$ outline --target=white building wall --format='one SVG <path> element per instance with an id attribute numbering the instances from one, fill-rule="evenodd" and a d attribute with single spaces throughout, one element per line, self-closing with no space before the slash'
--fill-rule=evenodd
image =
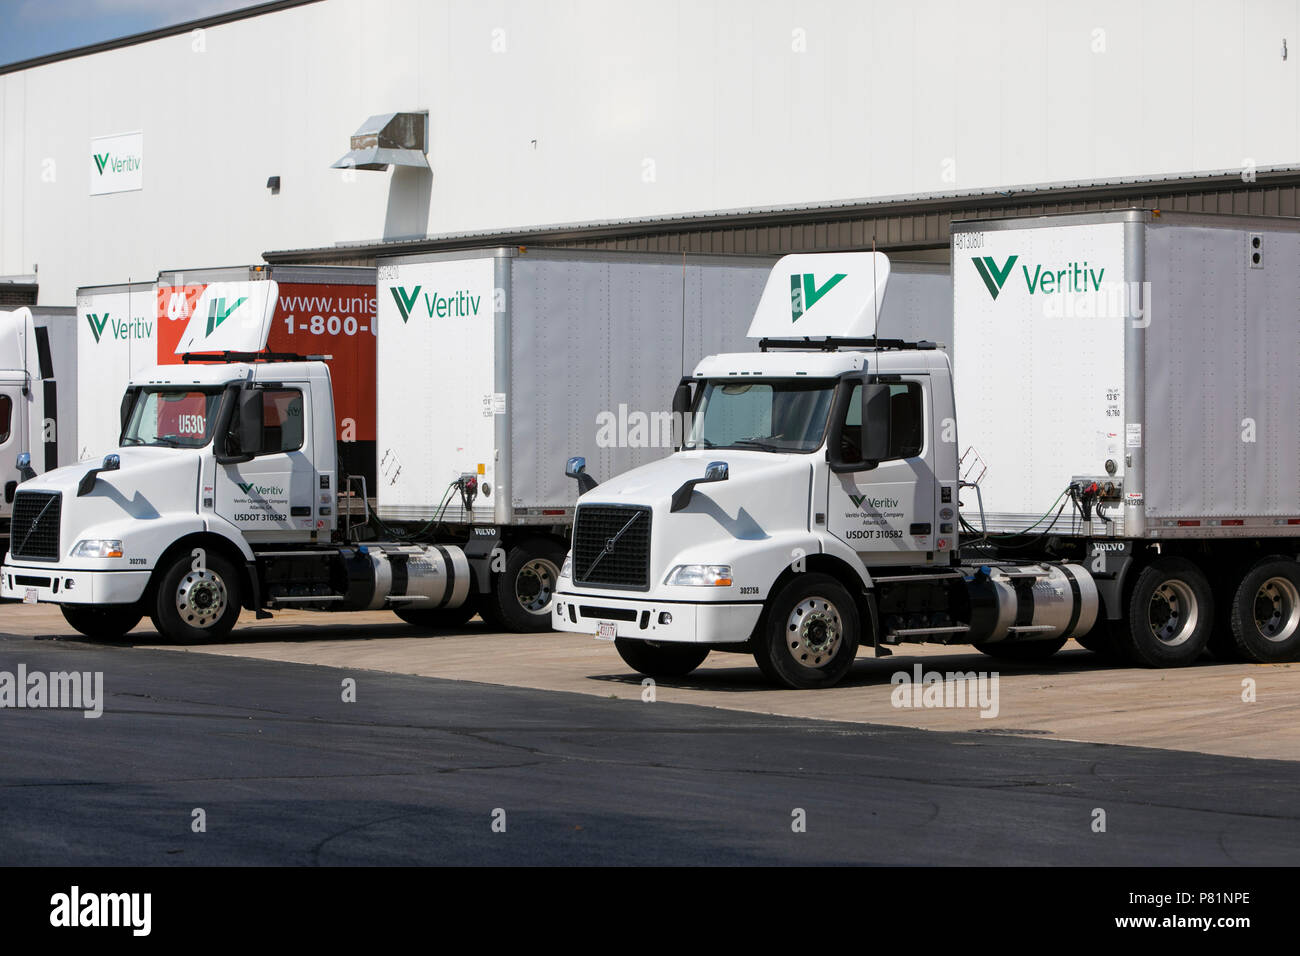
<path id="1" fill-rule="evenodd" d="M 71 304 L 76 286 L 150 278 L 160 269 L 257 261 L 264 250 L 419 234 L 1124 177 L 1296 164 L 1300 5 L 1299 0 L 1102 0 L 983 0 L 678 0 L 326 0 L 314 4 L 155 41 L 0 76 L 0 275 L 39 272 L 42 302 Z M 328 167 L 348 149 L 348 136 L 372 113 L 429 110 L 432 178 L 405 171 L 343 173 Z M 142 191 L 91 197 L 87 192 L 91 137 L 138 130 L 145 136 L 145 183 Z M 279 196 L 264 188 L 270 175 L 283 177 Z"/>

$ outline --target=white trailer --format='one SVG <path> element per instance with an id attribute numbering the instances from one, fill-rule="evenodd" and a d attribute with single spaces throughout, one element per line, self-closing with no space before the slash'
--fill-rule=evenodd
<path id="1" fill-rule="evenodd" d="M 151 281 L 78 288 L 77 294 L 77 385 L 76 390 L 77 460 L 97 459 L 117 448 L 120 426 L 118 403 L 132 377 L 157 364 L 156 284 Z"/>
<path id="2" fill-rule="evenodd" d="M 1300 655 L 1300 390 L 1289 367 L 1300 338 L 1300 222 L 1127 211 L 955 225 L 953 229 L 955 377 L 948 357 L 927 347 L 876 338 L 889 263 L 868 254 L 786 257 L 775 268 L 751 327 L 761 351 L 712 356 L 699 363 L 681 403 L 694 413 L 694 429 L 681 452 L 596 485 L 577 456 L 567 469 L 584 487 L 553 613 L 556 628 L 612 639 L 629 666 L 648 674 L 683 675 L 713 650 L 749 651 L 769 677 L 793 687 L 829 686 L 845 674 L 861 643 L 883 654 L 906 642 L 969 643 L 997 658 L 1047 658 L 1073 636 L 1097 652 L 1148 666 L 1185 666 L 1209 647 L 1218 657 L 1280 662 Z M 820 339 L 790 335 L 790 311 L 806 317 Z"/>
<path id="3" fill-rule="evenodd" d="M 329 365 L 319 360 L 262 361 L 275 314 L 276 282 L 211 283 L 202 290 L 177 347 L 182 352 L 231 353 L 228 363 L 149 366 L 132 373 L 115 427 L 123 441 L 97 465 L 62 469 L 20 485 L 14 502 L 27 530 L 0 570 L 0 595 L 7 599 L 58 603 L 72 626 L 99 637 L 123 633 L 147 613 L 163 633 L 182 643 L 217 639 L 232 627 L 242 607 L 259 613 L 286 607 L 331 611 L 388 608 L 418 626 L 453 626 L 475 614 L 518 630 L 546 628 L 577 491 L 562 475 L 563 457 L 576 445 L 610 472 L 671 453 L 674 433 L 660 428 L 675 384 L 700 356 L 740 338 L 737 318 L 754 309 L 770 265 L 767 260 L 508 249 L 380 262 L 378 301 L 376 510 L 362 525 L 340 518 L 339 494 L 361 489 L 338 465 L 334 399 Z M 920 297 L 943 296 L 943 273 L 920 269 L 915 292 L 896 295 L 899 328 Z M 127 365 L 155 333 L 142 316 L 111 339 Z M 120 314 L 140 312 L 130 300 L 83 302 L 104 329 Z"/>

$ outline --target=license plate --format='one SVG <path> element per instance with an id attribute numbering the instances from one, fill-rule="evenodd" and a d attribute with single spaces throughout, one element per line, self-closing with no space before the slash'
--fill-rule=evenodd
<path id="1" fill-rule="evenodd" d="M 23 603 L 28 604 L 34 604 L 38 603 L 38 593 L 36 588 L 27 588 L 24 595 Z"/>
<path id="2" fill-rule="evenodd" d="M 596 635 L 596 639 L 611 641 L 615 640 L 617 636 L 617 625 L 612 622 L 603 622 L 598 622 L 598 629 Z"/>

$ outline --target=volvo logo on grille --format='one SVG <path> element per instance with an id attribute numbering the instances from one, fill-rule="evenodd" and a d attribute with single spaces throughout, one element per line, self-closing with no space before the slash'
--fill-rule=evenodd
<path id="1" fill-rule="evenodd" d="M 606 539 L 604 550 L 605 553 L 612 553 L 615 548 L 616 542 L 616 537 L 611 537 Z"/>

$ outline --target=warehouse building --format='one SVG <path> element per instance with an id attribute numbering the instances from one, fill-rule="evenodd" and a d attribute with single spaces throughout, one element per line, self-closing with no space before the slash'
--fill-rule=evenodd
<path id="1" fill-rule="evenodd" d="M 1300 23 L 1298 2 L 1001 3 L 705 0 L 675 4 L 437 0 L 282 0 L 176 27 L 0 67 L 0 308 L 27 302 L 69 306 L 79 286 L 151 280 L 163 269 L 262 261 L 371 265 L 376 256 L 498 243 L 748 254 L 878 247 L 911 258 L 946 260 L 950 220 L 1138 205 L 1178 210 L 1296 215 L 1300 178 L 1300 77 L 1292 50 Z"/>

